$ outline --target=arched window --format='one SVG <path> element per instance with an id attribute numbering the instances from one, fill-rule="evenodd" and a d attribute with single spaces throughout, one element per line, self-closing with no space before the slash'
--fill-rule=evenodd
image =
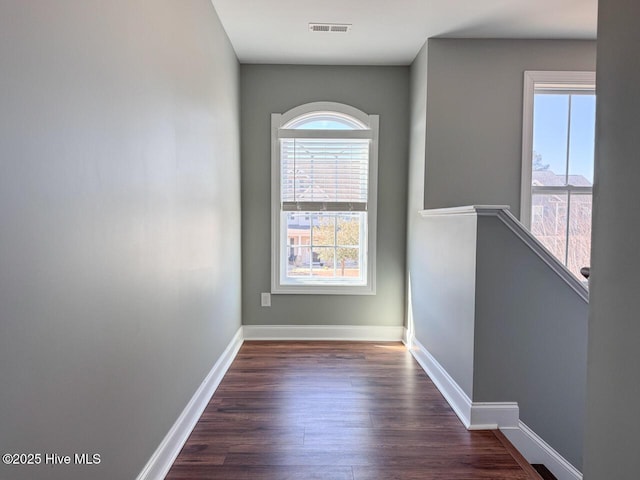
<path id="1" fill-rule="evenodd" d="M 378 116 L 366 114 L 348 105 L 326 102 L 318 102 L 297 107 L 283 114 L 272 114 L 272 293 L 375 294 L 375 247 Z"/>

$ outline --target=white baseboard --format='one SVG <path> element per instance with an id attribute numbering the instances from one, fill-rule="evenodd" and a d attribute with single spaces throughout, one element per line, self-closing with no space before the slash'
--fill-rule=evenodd
<path id="1" fill-rule="evenodd" d="M 467 395 L 457 383 L 422 344 L 415 338 L 405 338 L 404 342 L 423 369 L 429 376 L 466 428 L 470 430 L 494 430 L 500 428 L 518 427 L 519 417 L 519 409 L 516 402 L 472 402 Z"/>
<path id="2" fill-rule="evenodd" d="M 196 391 L 187 405 L 160 444 L 138 476 L 136 480 L 161 480 L 165 477 L 203 412 L 211 398 L 238 352 L 243 342 L 243 327 L 240 327 L 227 347 L 204 380 Z"/>
<path id="3" fill-rule="evenodd" d="M 411 346 L 410 351 L 421 367 L 427 374 L 444 397 L 466 428 L 470 428 L 472 415 L 472 403 L 468 396 L 449 374 L 417 339 L 413 338 L 406 342 Z"/>
<path id="4" fill-rule="evenodd" d="M 522 454 L 529 463 L 536 464 L 544 464 L 553 474 L 559 480 L 582 480 L 582 473 L 572 465 L 525 424 L 521 420 L 515 428 L 502 428 L 500 429 L 517 450 Z"/>
<path id="5" fill-rule="evenodd" d="M 516 402 L 472 402 L 463 390 L 419 341 L 414 338 L 405 337 L 404 341 L 407 346 L 420 365 L 430 377 L 467 429 L 474 430 L 500 429 L 514 446 L 525 458 L 530 463 L 542 463 L 560 480 L 582 480 L 582 473 L 572 465 L 525 424 L 519 420 L 519 408 Z"/>
<path id="6" fill-rule="evenodd" d="M 245 325 L 243 328 L 245 340 L 320 340 L 343 341 L 402 341 L 404 330 L 403 326 L 365 326 L 319 325 L 307 326 L 285 325 Z"/>
<path id="7" fill-rule="evenodd" d="M 518 426 L 519 418 L 519 408 L 517 402 L 472 402 L 471 407 L 471 419 L 470 424 L 467 428 L 470 430 L 494 430 L 500 428 L 513 428 Z"/>
<path id="8" fill-rule="evenodd" d="M 405 327 L 403 327 L 402 343 L 410 350 L 411 350 L 412 346 L 413 334 L 410 330 Z"/>

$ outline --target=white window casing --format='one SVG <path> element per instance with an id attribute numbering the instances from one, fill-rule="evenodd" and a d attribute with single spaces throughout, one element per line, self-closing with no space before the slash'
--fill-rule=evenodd
<path id="1" fill-rule="evenodd" d="M 572 104 L 579 105 L 577 98 L 595 95 L 595 72 L 565 71 L 524 71 L 523 108 L 522 161 L 520 222 L 527 228 L 573 273 L 580 278 L 579 268 L 589 264 L 592 189 L 591 180 L 574 170 L 573 143 L 574 134 L 586 140 L 574 145 L 582 147 L 577 158 L 588 159 L 585 155 L 587 132 L 584 121 L 578 121 L 590 117 L 573 116 Z M 559 168 L 557 149 L 548 145 L 554 131 L 558 135 L 564 135 L 565 129 L 563 171 L 549 170 L 549 164 L 543 165 L 545 155 L 551 151 L 551 163 Z M 549 99 L 556 96 L 567 97 L 565 120 L 558 116 L 545 98 Z M 534 175 L 534 134 L 538 148 L 543 144 L 544 152 L 539 151 Z M 564 126 L 554 123 L 558 119 Z M 573 120 L 577 120 L 577 125 L 574 129 Z"/>
<path id="2" fill-rule="evenodd" d="M 524 71 L 523 103 L 522 163 L 521 188 L 520 222 L 529 229 L 531 225 L 532 182 L 534 109 L 534 95 L 536 91 L 546 88 L 550 90 L 563 90 L 569 91 L 591 90 L 595 89 L 595 72 L 575 71 Z"/>
<path id="3" fill-rule="evenodd" d="M 271 180 L 272 190 L 271 241 L 272 245 L 271 292 L 275 294 L 375 294 L 376 262 L 377 162 L 379 116 L 367 114 L 351 106 L 330 102 L 315 102 L 296 107 L 282 114 L 272 114 L 271 131 L 272 151 Z M 339 276 L 335 275 L 338 247 L 358 252 L 358 277 Z M 354 218 L 360 224 L 359 245 L 338 245 L 338 221 Z M 333 248 L 333 276 L 313 275 L 314 249 Z M 291 243 L 287 230 L 287 219 L 293 217 L 308 221 L 309 245 L 301 243 L 301 238 Z M 313 242 L 314 231 L 320 219 L 331 222 L 332 217 L 335 225 L 335 237 L 332 245 L 318 245 Z M 291 256 L 304 249 L 311 275 L 287 275 L 287 268 Z M 335 129 L 314 128 L 324 122 Z"/>

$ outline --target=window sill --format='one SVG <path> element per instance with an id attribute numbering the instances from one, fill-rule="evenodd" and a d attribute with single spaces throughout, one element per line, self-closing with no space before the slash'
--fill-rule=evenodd
<path id="1" fill-rule="evenodd" d="M 271 291 L 272 294 L 292 294 L 315 295 L 376 295 L 375 287 L 368 285 L 310 285 L 298 284 L 296 285 L 278 285 L 272 286 Z"/>

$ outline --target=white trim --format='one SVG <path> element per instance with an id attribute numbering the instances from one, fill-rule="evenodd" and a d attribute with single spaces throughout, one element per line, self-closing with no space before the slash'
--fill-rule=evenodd
<path id="1" fill-rule="evenodd" d="M 528 71 L 524 71 L 523 98 L 523 117 L 522 142 L 521 192 L 520 211 L 520 221 L 528 228 L 530 228 L 531 214 L 531 196 L 533 137 L 533 119 L 534 97 L 534 72 Z"/>
<path id="2" fill-rule="evenodd" d="M 500 428 L 510 428 L 517 427 L 519 420 L 519 405 L 515 402 L 472 402 L 471 407 L 471 421 L 468 430 L 494 430 Z"/>
<path id="3" fill-rule="evenodd" d="M 500 205 L 472 205 L 468 206 L 425 210 L 418 212 L 422 217 L 460 215 L 494 216 L 499 219 L 519 238 L 546 264 L 572 288 L 585 302 L 589 303 L 589 293 L 588 289 L 583 282 L 579 279 L 532 234 L 510 211 L 508 206 Z"/>
<path id="4" fill-rule="evenodd" d="M 237 354 L 243 342 L 243 327 L 240 327 L 231 341 L 198 388 L 185 408 L 137 477 L 137 480 L 159 480 L 164 479 L 169 470 L 199 419 L 221 381 Z"/>
<path id="5" fill-rule="evenodd" d="M 275 295 L 284 294 L 303 294 L 324 295 L 376 295 L 375 290 L 366 285 L 362 285 L 346 284 L 342 285 L 338 284 L 327 284 L 323 285 L 311 284 L 305 284 L 301 282 L 297 284 L 283 284 L 271 289 L 271 293 Z"/>
<path id="6" fill-rule="evenodd" d="M 550 193 L 554 194 L 571 192 L 579 195 L 582 194 L 592 194 L 592 187 L 577 186 L 571 185 L 567 185 L 565 186 L 531 186 L 532 194 L 539 194 Z"/>
<path id="7" fill-rule="evenodd" d="M 481 205 L 471 205 L 467 206 L 453 207 L 443 208 L 422 210 L 418 213 L 423 217 L 441 216 L 462 215 L 470 215 L 477 214 L 481 211 L 489 209 L 489 210 L 500 209 L 510 209 L 508 205 L 489 206 Z"/>
<path id="8" fill-rule="evenodd" d="M 582 480 L 583 476 L 582 473 L 550 446 L 524 423 L 520 421 L 516 427 L 510 428 L 500 428 L 506 437 L 525 458 L 530 463 L 540 463 L 545 465 L 553 474 L 559 480 Z"/>
<path id="9" fill-rule="evenodd" d="M 559 89 L 564 86 L 569 87 L 580 85 L 595 85 L 596 79 L 596 72 L 580 71 L 525 71 L 523 85 L 523 113 L 522 146 L 521 192 L 520 221 L 528 230 L 531 225 L 531 195 L 533 138 L 534 106 L 534 92 L 536 83 L 547 83 L 554 84 Z"/>
<path id="10" fill-rule="evenodd" d="M 313 102 L 296 107 L 282 114 L 271 114 L 271 282 L 271 294 L 317 294 L 340 295 L 376 295 L 376 279 L 377 203 L 379 115 L 369 115 L 349 105 L 332 102 Z M 280 172 L 281 166 L 279 142 L 279 131 L 288 131 L 281 128 L 295 119 L 310 112 L 319 112 L 336 113 L 349 116 L 361 123 L 366 130 L 352 130 L 356 136 L 365 135 L 370 138 L 369 161 L 369 177 L 367 207 L 367 231 L 361 249 L 366 255 L 366 265 L 365 280 L 362 284 L 352 283 L 343 285 L 339 282 L 328 282 L 324 284 L 311 284 L 304 282 L 281 283 L 284 266 L 282 260 L 286 253 L 285 244 L 281 242 L 284 227 L 281 223 Z M 306 136 L 315 134 L 313 130 L 299 130 Z"/>
<path id="11" fill-rule="evenodd" d="M 457 383 L 422 344 L 414 337 L 403 340 L 405 344 L 421 367 L 431 379 L 463 424 L 469 430 L 493 430 L 501 428 L 517 427 L 519 419 L 519 408 L 516 402 L 472 402 L 468 396 Z"/>
<path id="12" fill-rule="evenodd" d="M 306 326 L 288 325 L 244 325 L 243 330 L 245 340 L 320 340 L 343 341 L 402 341 L 404 329 L 402 326 L 371 326 L 317 325 Z"/>
<path id="13" fill-rule="evenodd" d="M 405 338 L 405 343 L 414 357 L 439 390 L 466 428 L 470 430 L 489 430 L 500 429 L 514 446 L 525 458 L 530 463 L 542 463 L 560 480 L 582 480 L 582 474 L 556 451 L 519 419 L 519 408 L 517 402 L 472 402 L 466 394 L 455 381 L 419 341 L 415 338 Z"/>
<path id="14" fill-rule="evenodd" d="M 282 125 L 285 126 L 298 117 L 316 112 L 336 112 L 355 118 L 364 126 L 369 125 L 369 115 L 362 111 L 349 105 L 335 102 L 320 101 L 303 104 L 293 108 L 282 114 Z"/>
<path id="15" fill-rule="evenodd" d="M 412 334 L 407 327 L 403 327 L 402 343 L 406 346 L 409 351 L 412 347 L 412 343 L 414 339 L 412 335 Z"/>
<path id="16" fill-rule="evenodd" d="M 378 172 L 379 130 L 379 115 L 369 115 L 369 127 L 374 134 L 371 143 L 369 163 L 369 178 L 370 180 L 368 188 L 368 221 L 367 238 L 365 246 L 367 250 L 367 269 L 368 281 L 371 295 L 376 293 L 377 243 L 377 214 L 378 192 Z"/>
<path id="17" fill-rule="evenodd" d="M 271 294 L 280 288 L 280 258 L 282 254 L 282 249 L 279 241 L 280 237 L 280 210 L 279 205 L 281 200 L 280 183 L 280 160 L 279 143 L 277 140 L 277 130 L 283 122 L 281 114 L 271 114 L 271 130 L 272 134 L 271 141 Z"/>
<path id="18" fill-rule="evenodd" d="M 418 363 L 427 374 L 444 397 L 465 427 L 469 428 L 471 425 L 472 402 L 468 396 L 457 383 L 430 353 L 415 337 L 410 342 L 411 346 L 410 351 Z"/>
<path id="19" fill-rule="evenodd" d="M 589 302 L 589 292 L 586 286 L 561 262 L 527 229 L 524 226 L 510 211 L 501 207 L 485 207 L 478 210 L 478 216 L 494 216 L 499 219 L 518 237 L 548 266 L 561 278 L 587 303 Z"/>
<path id="20" fill-rule="evenodd" d="M 322 138 L 355 139 L 370 139 L 374 136 L 371 130 L 330 130 L 328 129 L 316 130 L 296 129 L 278 128 L 278 137 L 287 139 L 294 138 L 311 139 Z"/>

